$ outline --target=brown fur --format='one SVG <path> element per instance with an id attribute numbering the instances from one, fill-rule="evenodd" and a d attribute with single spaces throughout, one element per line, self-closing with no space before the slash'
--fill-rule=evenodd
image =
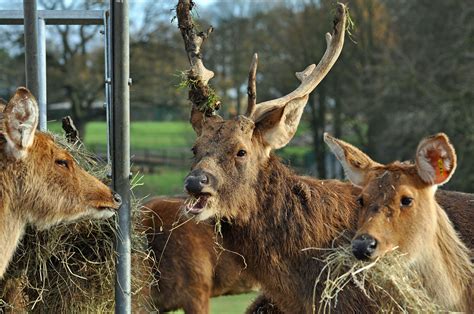
<path id="1" fill-rule="evenodd" d="M 272 117 L 261 126 L 260 122 L 255 122 L 240 116 L 232 120 L 224 120 L 217 118 L 205 120 L 194 146 L 195 158 L 191 173 L 198 171 L 207 175 L 209 181 L 195 197 L 209 196 L 205 208 L 196 214 L 196 219 L 205 220 L 211 217 L 217 218 L 222 226 L 223 242 L 225 248 L 240 253 L 245 257 L 248 267 L 248 273 L 259 282 L 265 295 L 272 299 L 281 311 L 288 313 L 307 313 L 312 311 L 312 298 L 314 282 L 324 265 L 314 257 L 320 257 L 323 253 L 317 250 L 301 251 L 307 247 L 328 248 L 345 240 L 341 234 L 347 230 L 355 230 L 357 207 L 355 200 L 359 190 L 347 183 L 328 180 L 317 180 L 296 175 L 270 153 L 271 146 L 262 135 L 276 120 Z M 349 312 L 363 309 L 368 312 L 375 311 L 371 303 L 358 288 L 348 287 L 342 293 L 334 310 L 342 312 Z M 236 153 L 241 150 L 247 151 L 244 157 Z M 335 244 L 333 240 L 339 237 L 340 241 Z M 322 290 L 318 285 L 316 295 Z"/>
<path id="2" fill-rule="evenodd" d="M 397 245 L 401 251 L 408 253 L 408 258 L 413 259 L 414 267 L 418 268 L 424 279 L 425 286 L 430 294 L 439 305 L 448 310 L 467 311 L 467 304 L 472 296 L 472 277 L 474 273 L 469 258 L 470 252 L 459 238 L 446 214 L 435 201 L 433 188 L 425 183 L 417 176 L 414 165 L 409 166 L 396 163 L 383 167 L 377 167 L 371 170 L 362 193 L 366 205 L 360 214 L 358 234 L 368 233 L 377 239 L 381 253 Z M 400 209 L 399 202 L 404 195 L 410 195 L 416 203 L 409 208 Z M 384 179 L 380 179 L 384 174 Z"/>
<path id="3" fill-rule="evenodd" d="M 224 248 L 243 254 L 248 266 L 248 273 L 260 283 L 265 294 L 275 301 L 280 309 L 289 313 L 307 313 L 312 311 L 312 297 L 314 281 L 323 267 L 323 263 L 313 258 L 319 256 L 320 252 L 316 250 L 302 252 L 302 249 L 310 247 L 323 248 L 332 247 L 334 239 L 341 235 L 344 230 L 354 228 L 354 196 L 357 191 L 349 184 L 336 181 L 322 181 L 296 175 L 281 163 L 278 158 L 268 153 L 258 128 L 250 120 L 240 117 L 234 120 L 208 121 L 203 125 L 202 134 L 195 142 L 196 161 L 192 169 L 202 169 L 214 177 L 212 187 L 206 187 L 203 192 L 212 194 L 212 198 L 204 211 L 196 217 L 200 220 L 212 216 L 221 217 Z M 344 311 L 367 307 L 368 302 L 360 291 L 355 289 L 347 289 L 340 298 L 336 310 Z M 239 149 L 244 149 L 248 152 L 245 158 L 232 157 Z"/>
<path id="4" fill-rule="evenodd" d="M 377 164 L 359 150 L 342 141 L 326 136 L 328 143 L 341 161 L 349 177 L 362 187 L 360 198 L 361 208 L 358 219 L 358 229 L 355 237 L 365 234 L 375 239 L 378 243 L 369 258 L 374 259 L 395 248 L 405 253 L 413 268 L 419 272 L 425 287 L 435 303 L 447 310 L 472 312 L 474 269 L 469 257 L 472 253 L 460 239 L 446 213 L 436 201 L 435 192 L 438 185 L 447 182 L 456 169 L 456 156 L 453 148 L 444 134 L 438 134 L 422 141 L 418 147 L 416 164 L 395 162 L 387 165 Z M 454 194 L 455 198 L 447 202 L 449 210 L 467 242 L 472 247 L 472 231 L 467 230 L 468 217 L 473 215 L 466 206 L 469 201 L 464 194 Z M 363 159 L 368 160 L 366 167 L 362 168 L 353 161 Z M 442 200 L 447 193 L 443 192 L 440 196 Z M 460 211 L 452 210 L 457 206 Z"/>
<path id="5" fill-rule="evenodd" d="M 151 287 L 151 297 L 153 306 L 164 312 L 182 308 L 187 313 L 208 313 L 210 297 L 248 292 L 255 288 L 255 282 L 247 276 L 244 263 L 240 257 L 228 252 L 223 252 L 214 245 L 214 226 L 207 223 L 197 223 L 193 221 L 189 221 L 170 232 L 172 228 L 186 221 L 180 210 L 183 205 L 184 199 L 176 198 L 156 198 L 143 205 L 144 222 L 150 247 L 157 261 L 157 265 L 154 265 L 158 285 Z"/>
<path id="6" fill-rule="evenodd" d="M 2 278 L 20 240 L 27 224 L 32 224 L 40 228 L 47 228 L 52 225 L 65 221 L 72 221 L 82 217 L 94 217 L 98 218 L 112 215 L 112 209 L 116 209 L 118 205 L 114 199 L 114 194 L 108 187 L 79 167 L 68 152 L 56 144 L 50 135 L 39 132 L 35 133 L 36 125 L 27 130 L 32 132 L 26 147 L 26 140 L 19 142 L 14 141 L 14 146 L 6 141 L 12 132 L 17 132 L 24 137 L 29 137 L 28 133 L 16 128 L 17 120 L 21 121 L 35 118 L 34 111 L 36 104 L 33 96 L 24 88 L 19 88 L 5 110 L 7 117 L 3 117 L 5 125 L 0 128 L 0 265 L 0 279 Z M 16 111 L 21 111 L 26 101 L 28 108 L 21 116 Z"/>

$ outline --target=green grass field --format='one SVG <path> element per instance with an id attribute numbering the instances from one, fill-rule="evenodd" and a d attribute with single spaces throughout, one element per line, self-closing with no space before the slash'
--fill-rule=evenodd
<path id="1" fill-rule="evenodd" d="M 195 134 L 190 124 L 184 120 L 167 122 L 132 122 L 130 126 L 130 144 L 132 150 L 151 149 L 182 148 L 191 147 L 195 139 Z M 107 135 L 106 124 L 103 122 L 91 122 L 86 125 L 85 144 L 90 150 L 94 150 L 105 151 L 107 143 Z M 61 126 L 59 122 L 52 122 L 48 124 L 48 129 L 53 132 L 58 133 L 62 132 Z"/>
<path id="2" fill-rule="evenodd" d="M 256 297 L 258 293 L 250 293 L 246 294 L 231 296 L 224 296 L 218 297 L 211 299 L 211 311 L 210 309 L 211 314 L 239 314 L 244 313 L 246 309 L 250 304 Z M 185 312 L 181 310 L 177 311 L 171 313 L 177 314 L 181 314 Z"/>

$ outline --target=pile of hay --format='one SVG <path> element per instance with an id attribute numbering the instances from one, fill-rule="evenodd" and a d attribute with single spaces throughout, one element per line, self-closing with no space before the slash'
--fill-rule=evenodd
<path id="1" fill-rule="evenodd" d="M 32 312 L 62 313 L 67 312 L 112 312 L 114 307 L 115 263 L 116 254 L 114 250 L 116 223 L 115 219 L 111 218 L 106 220 L 94 221 L 89 220 L 67 225 L 59 225 L 49 230 L 39 232 L 29 227 L 0 285 L 0 309 L 26 310 Z M 153 282 L 150 265 L 153 261 L 147 251 L 145 231 L 141 226 L 138 207 L 138 200 L 133 200 L 132 205 L 133 224 L 132 247 L 132 298 L 137 302 L 146 302 L 138 297 L 143 289 L 147 289 Z M 100 179 L 105 179 L 109 169 L 103 162 L 99 162 L 79 145 L 71 145 L 63 138 L 56 137 L 56 141 L 67 148 L 82 167 Z"/>
<path id="2" fill-rule="evenodd" d="M 375 303 L 381 313 L 387 313 L 400 312 L 404 313 L 415 312 L 428 312 L 433 313 L 442 310 L 430 298 L 421 283 L 419 275 L 409 267 L 405 256 L 397 250 L 393 250 L 382 257 L 370 262 L 359 261 L 353 255 L 349 245 L 329 249 L 323 256 L 322 261 L 325 265 L 315 282 L 314 287 L 319 286 L 323 288 L 321 296 L 317 299 L 315 289 L 313 296 L 313 308 L 323 313 L 329 313 L 333 307 L 337 307 L 338 295 L 347 285 L 357 286 L 365 295 Z"/>

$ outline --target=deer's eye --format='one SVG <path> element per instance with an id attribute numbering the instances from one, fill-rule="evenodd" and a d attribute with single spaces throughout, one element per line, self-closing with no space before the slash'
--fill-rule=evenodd
<path id="1" fill-rule="evenodd" d="M 196 147 L 192 147 L 191 150 L 194 156 L 195 155 L 197 154 L 197 150 Z"/>
<path id="2" fill-rule="evenodd" d="M 357 203 L 362 207 L 364 206 L 364 201 L 362 196 L 361 196 L 357 199 Z"/>
<path id="3" fill-rule="evenodd" d="M 244 150 L 239 150 L 237 153 L 237 157 L 242 157 L 246 156 L 247 152 Z"/>
<path id="4" fill-rule="evenodd" d="M 402 207 L 408 207 L 412 205 L 413 199 L 413 198 L 405 196 L 404 195 L 401 199 L 400 203 Z"/>
<path id="5" fill-rule="evenodd" d="M 61 167 L 69 168 L 69 161 L 67 160 L 62 159 L 58 159 L 56 160 L 55 161 L 56 165 L 60 166 Z"/>

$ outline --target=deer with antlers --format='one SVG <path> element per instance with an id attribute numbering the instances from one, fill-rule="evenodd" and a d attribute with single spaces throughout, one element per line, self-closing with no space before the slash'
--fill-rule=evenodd
<path id="1" fill-rule="evenodd" d="M 473 254 L 460 239 L 447 215 L 434 197 L 437 186 L 447 183 L 456 169 L 456 153 L 446 134 L 441 133 L 422 140 L 417 149 L 415 163 L 403 162 L 395 162 L 385 165 L 375 162 L 361 151 L 348 143 L 325 134 L 325 141 L 340 161 L 349 180 L 354 184 L 362 188 L 358 201 L 361 207 L 358 216 L 358 229 L 352 241 L 353 254 L 360 260 L 374 259 L 396 248 L 405 253 L 410 265 L 420 273 L 424 285 L 432 298 L 443 310 L 471 312 L 474 310 L 474 287 L 473 282 L 474 268 L 469 256 Z"/>
<path id="2" fill-rule="evenodd" d="M 0 279 L 2 278 L 28 223 L 43 229 L 62 222 L 71 222 L 85 217 L 96 219 L 111 217 L 122 202 L 120 197 L 104 184 L 81 168 L 77 164 L 69 153 L 58 145 L 50 135 L 37 131 L 38 117 L 38 109 L 36 101 L 32 94 L 25 88 L 18 88 L 8 103 L 2 104 L 0 136 Z"/>
<path id="3" fill-rule="evenodd" d="M 189 98 L 193 104 L 190 121 L 197 135 L 193 148 L 194 158 L 191 171 L 185 179 L 185 188 L 189 196 L 185 211 L 199 221 L 212 220 L 220 225 L 224 247 L 243 256 L 247 264 L 246 272 L 260 284 L 266 297 L 258 299 L 250 311 L 257 310 L 260 305 L 266 307 L 270 301 L 277 305 L 271 311 L 293 313 L 307 313 L 313 311 L 313 289 L 314 281 L 324 265 L 318 259 L 319 252 L 301 251 L 309 247 L 327 248 L 332 246 L 334 241 L 345 229 L 354 230 L 355 220 L 356 196 L 360 191 L 349 184 L 332 180 L 323 181 L 297 175 L 280 162 L 271 151 L 284 147 L 294 136 L 309 95 L 321 81 L 335 63 L 342 49 L 346 22 L 345 6 L 338 3 L 332 34 L 326 34 L 327 48 L 318 66 L 312 65 L 296 76 L 302 82 L 297 89 L 286 96 L 256 105 L 253 97 L 249 97 L 249 105 L 246 115 L 227 120 L 213 113 L 218 104 L 209 104 L 209 81 L 213 76 L 213 72 L 205 68 L 202 59 L 201 45 L 210 32 L 196 33 L 189 12 L 192 7 L 192 1 L 180 0 L 177 9 L 178 22 L 191 66 L 188 76 L 196 83 L 190 86 Z M 342 312 L 360 309 L 376 311 L 361 291 L 353 287 L 347 287 L 336 308 Z M 315 291 L 317 296 L 321 287 L 317 286 Z"/>
<path id="4" fill-rule="evenodd" d="M 191 123 L 198 136 L 193 147 L 194 159 L 192 170 L 185 179 L 185 188 L 191 198 L 185 210 L 197 220 L 219 219 L 225 248 L 237 252 L 243 256 L 248 266 L 246 272 L 260 283 L 265 294 L 275 302 L 281 311 L 295 313 L 309 313 L 313 307 L 312 297 L 314 281 L 322 267 L 321 263 L 315 259 L 313 253 L 300 251 L 307 247 L 328 247 L 340 232 L 353 226 L 354 191 L 345 183 L 334 181 L 320 181 L 296 175 L 279 161 L 271 151 L 285 146 L 294 136 L 310 92 L 314 90 L 335 63 L 342 49 L 346 22 L 345 6 L 338 4 L 332 34 L 326 34 L 327 49 L 318 66 L 312 65 L 296 76 L 302 82 L 297 89 L 284 97 L 256 105 L 251 96 L 246 115 L 229 120 L 199 110 L 206 99 L 208 81 L 214 74 L 205 68 L 201 59 L 200 45 L 208 33 L 196 34 L 189 17 L 190 1 L 180 1 L 177 9 L 178 21 L 191 65 L 189 75 L 200 82 L 191 87 L 190 98 L 194 105 L 191 116 Z M 368 304 L 363 294 L 348 289 L 338 306 L 342 310 L 354 309 Z"/>

